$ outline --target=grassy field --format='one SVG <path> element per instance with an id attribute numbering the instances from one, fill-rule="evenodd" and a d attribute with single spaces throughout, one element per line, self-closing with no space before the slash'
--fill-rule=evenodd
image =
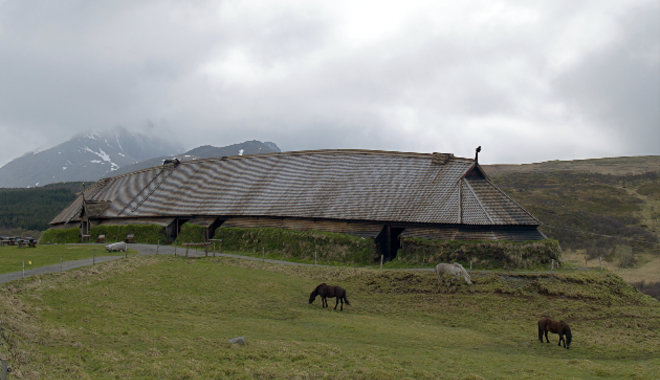
<path id="1" fill-rule="evenodd" d="M 0 273 L 20 272 L 24 261 L 26 270 L 38 267 L 46 266 L 60 263 L 60 261 L 72 261 L 87 258 L 111 255 L 105 249 L 103 245 L 40 245 L 35 248 L 19 248 L 16 246 L 10 246 L 0 247 Z M 128 254 L 132 255 L 138 253 L 130 249 Z M 113 253 L 113 255 L 124 254 L 122 253 Z"/>
<path id="2" fill-rule="evenodd" d="M 17 281 L 1 286 L 0 309 L 3 337 L 2 355 L 14 369 L 15 378 L 162 378 L 193 379 L 222 378 L 451 378 L 467 379 L 528 378 L 656 378 L 660 367 L 660 303 L 640 293 L 608 271 L 573 271 L 535 274 L 487 272 L 473 273 L 474 286 L 443 286 L 437 293 L 432 272 L 333 267 L 300 267 L 224 258 L 189 259 L 158 256 L 139 256 L 79 270 Z M 537 341 L 536 320 L 543 315 L 566 320 L 574 330 L 571 350 L 558 347 L 551 333 L 551 345 Z M 321 281 L 345 286 L 351 305 L 342 312 L 321 309 L 319 299 L 312 306 L 307 303 L 309 292 Z M 246 346 L 230 346 L 228 339 L 244 335 Z"/>

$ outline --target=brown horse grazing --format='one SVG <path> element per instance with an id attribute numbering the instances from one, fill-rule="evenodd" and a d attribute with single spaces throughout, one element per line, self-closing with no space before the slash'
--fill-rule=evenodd
<path id="1" fill-rule="evenodd" d="M 545 338 L 547 343 L 549 343 L 548 335 L 548 331 L 554 333 L 559 334 L 559 340 L 558 345 L 561 346 L 563 341 L 563 346 L 567 349 L 569 349 L 571 344 L 572 336 L 571 330 L 567 323 L 563 321 L 555 321 L 548 318 L 542 317 L 538 322 L 538 337 L 541 342 L 543 342 L 543 336 L 545 333 Z"/>
<path id="2" fill-rule="evenodd" d="M 313 302 L 317 296 L 320 296 L 322 300 L 322 308 L 328 307 L 327 298 L 336 298 L 335 311 L 337 306 L 341 300 L 340 311 L 343 311 L 343 307 L 344 301 L 348 306 L 350 303 L 346 297 L 346 290 L 339 286 L 329 286 L 324 283 L 319 285 L 311 292 L 309 300 L 309 304 L 313 303 Z"/>

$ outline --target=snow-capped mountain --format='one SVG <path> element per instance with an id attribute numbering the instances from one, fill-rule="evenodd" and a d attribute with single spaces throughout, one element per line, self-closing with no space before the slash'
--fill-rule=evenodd
<path id="1" fill-rule="evenodd" d="M 94 132 L 78 135 L 68 141 L 51 148 L 34 153 L 29 153 L 8 163 L 0 169 L 0 187 L 26 187 L 41 186 L 51 183 L 74 181 L 95 181 L 101 178 L 114 175 L 121 167 L 128 166 L 153 157 L 172 154 L 182 150 L 175 145 L 161 139 L 137 133 L 132 133 L 123 128 L 118 128 L 104 132 Z"/>
<path id="2" fill-rule="evenodd" d="M 216 147 L 208 145 L 196 148 L 184 153 L 178 153 L 184 150 L 162 139 L 134 133 L 121 128 L 101 133 L 93 132 L 79 135 L 66 142 L 49 149 L 27 154 L 12 161 L 0 168 L 0 187 L 13 188 L 42 186 L 52 183 L 79 181 L 94 182 L 100 179 L 150 167 L 161 165 L 165 159 L 177 158 L 182 161 L 215 157 L 280 152 L 279 148 L 273 142 L 248 141 L 223 147 Z"/>

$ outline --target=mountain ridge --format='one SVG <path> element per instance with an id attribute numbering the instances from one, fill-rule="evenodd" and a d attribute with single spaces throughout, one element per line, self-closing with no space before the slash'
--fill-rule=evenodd
<path id="1" fill-rule="evenodd" d="M 120 127 L 112 130 L 101 132 L 89 132 L 76 135 L 67 141 L 47 149 L 25 154 L 0 167 L 0 188 L 22 188 L 37 187 L 55 183 L 70 182 L 95 182 L 99 179 L 159 165 L 166 159 L 177 158 L 182 161 L 215 156 L 264 153 L 281 151 L 275 143 L 253 140 L 221 147 L 216 147 L 209 145 L 198 147 L 184 153 L 176 153 L 184 150 L 175 144 L 156 136 L 130 132 Z"/>

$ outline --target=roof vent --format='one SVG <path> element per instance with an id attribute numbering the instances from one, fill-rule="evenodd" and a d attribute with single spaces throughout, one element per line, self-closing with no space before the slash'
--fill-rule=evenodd
<path id="1" fill-rule="evenodd" d="M 177 158 L 173 158 L 175 159 L 165 159 L 163 162 L 163 166 L 168 166 L 170 165 L 175 167 L 179 165 L 180 164 L 180 160 Z"/>
<path id="2" fill-rule="evenodd" d="M 454 156 L 454 155 L 450 153 L 445 153 L 433 152 L 432 155 L 432 163 L 438 165 L 444 165 L 450 160 L 455 157 Z"/>

